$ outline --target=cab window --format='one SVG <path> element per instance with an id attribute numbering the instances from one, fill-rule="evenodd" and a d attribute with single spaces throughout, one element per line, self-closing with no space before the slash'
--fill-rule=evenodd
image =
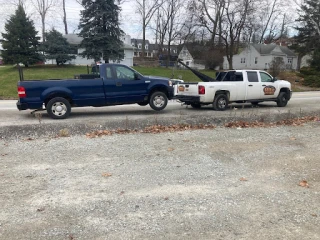
<path id="1" fill-rule="evenodd" d="M 247 73 L 249 83 L 250 82 L 259 82 L 258 76 L 257 72 L 255 72 L 251 71 L 253 72 L 249 71 Z"/>
<path id="2" fill-rule="evenodd" d="M 134 71 L 126 67 L 122 66 L 115 66 L 115 70 L 117 79 L 134 80 L 135 80 L 135 76 Z"/>
<path id="3" fill-rule="evenodd" d="M 112 75 L 111 68 L 112 67 L 108 66 L 106 68 L 106 78 L 108 79 L 112 79 Z"/>
<path id="4" fill-rule="evenodd" d="M 268 74 L 263 72 L 260 72 L 261 82 L 272 82 L 273 78 Z"/>
<path id="5" fill-rule="evenodd" d="M 229 71 L 225 76 L 222 81 L 243 81 L 242 73 L 241 72 Z"/>

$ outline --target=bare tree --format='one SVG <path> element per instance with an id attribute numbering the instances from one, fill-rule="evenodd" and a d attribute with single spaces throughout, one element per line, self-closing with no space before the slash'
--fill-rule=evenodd
<path id="1" fill-rule="evenodd" d="M 182 33 L 183 23 L 182 18 L 182 14 L 184 11 L 184 0 L 165 0 L 159 9 L 159 16 L 158 14 L 159 21 L 159 25 L 157 28 L 159 39 L 159 43 L 160 53 L 164 53 L 163 51 L 164 45 L 166 42 L 167 68 L 171 57 L 171 46 L 174 41 L 179 37 L 181 37 Z"/>
<path id="2" fill-rule="evenodd" d="M 31 0 L 36 10 L 40 16 L 41 20 L 42 28 L 42 40 L 44 43 L 45 39 L 45 32 L 46 18 L 48 13 L 52 8 L 56 6 L 56 0 Z"/>
<path id="3" fill-rule="evenodd" d="M 228 1 L 224 7 L 225 9 L 225 14 L 222 19 L 221 26 L 221 31 L 218 36 L 223 40 L 225 48 L 226 57 L 229 64 L 229 68 L 233 70 L 233 55 L 236 54 L 236 50 L 238 49 L 239 41 L 241 34 L 244 29 L 247 17 L 253 9 L 252 8 L 252 0 L 243 0 L 238 2 Z"/>
<path id="4" fill-rule="evenodd" d="M 140 14 L 142 22 L 143 41 L 142 42 L 142 57 L 145 57 L 145 48 L 146 34 L 146 30 L 151 20 L 154 16 L 155 13 L 163 3 L 163 0 L 135 0 L 135 1 L 137 5 L 137 12 Z"/>

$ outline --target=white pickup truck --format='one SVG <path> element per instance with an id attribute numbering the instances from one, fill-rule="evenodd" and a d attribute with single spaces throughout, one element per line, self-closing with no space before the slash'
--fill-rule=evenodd
<path id="1" fill-rule="evenodd" d="M 207 105 L 212 104 L 214 110 L 219 110 L 221 111 L 227 109 L 229 103 L 235 102 L 240 103 L 250 102 L 254 105 L 264 101 L 272 101 L 276 102 L 278 107 L 285 107 L 290 99 L 292 94 L 290 82 L 276 79 L 266 72 L 257 70 L 233 70 L 225 72 L 221 72 L 214 81 L 193 83 L 182 83 L 178 84 L 176 95 L 176 98 L 182 102 L 195 108 L 199 108 L 203 105 Z"/>

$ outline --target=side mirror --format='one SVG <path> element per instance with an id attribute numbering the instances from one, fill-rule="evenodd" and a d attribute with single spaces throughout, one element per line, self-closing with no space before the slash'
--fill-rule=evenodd
<path id="1" fill-rule="evenodd" d="M 272 80 L 272 82 L 274 82 L 278 80 L 275 76 Z"/>
<path id="2" fill-rule="evenodd" d="M 140 80 L 141 78 L 139 74 L 138 73 L 134 73 L 134 79 L 136 80 Z"/>

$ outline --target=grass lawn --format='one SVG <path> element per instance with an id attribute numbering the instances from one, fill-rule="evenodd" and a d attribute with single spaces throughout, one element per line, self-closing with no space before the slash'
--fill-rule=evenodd
<path id="1" fill-rule="evenodd" d="M 42 79 L 73 78 L 74 74 L 87 73 L 87 66 L 79 66 L 67 65 L 63 66 L 49 65 L 40 65 L 38 66 L 31 66 L 27 68 L 23 68 L 24 78 L 28 80 L 37 79 Z M 10 66 L 0 66 L 0 99 L 17 99 L 17 83 L 19 80 L 19 76 L 18 69 L 14 67 Z M 144 75 L 150 75 L 166 77 L 171 78 L 178 78 L 180 75 L 184 81 L 191 81 L 196 82 L 200 81 L 191 71 L 187 70 L 179 70 L 170 68 L 156 67 L 142 67 L 134 67 L 137 71 Z M 216 76 L 214 71 L 203 71 L 203 73 L 212 77 Z"/>

